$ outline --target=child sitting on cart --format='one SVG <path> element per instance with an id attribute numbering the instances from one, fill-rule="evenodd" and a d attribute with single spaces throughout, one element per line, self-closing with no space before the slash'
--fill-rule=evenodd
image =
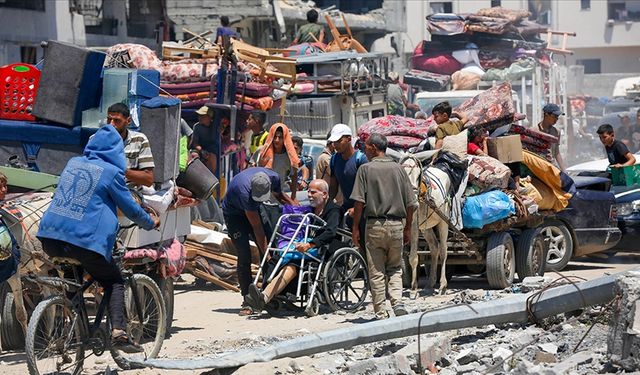
<path id="1" fill-rule="evenodd" d="M 336 238 L 336 234 L 340 219 L 340 208 L 328 200 L 329 187 L 325 180 L 317 179 L 310 182 L 308 191 L 310 207 L 303 208 L 303 212 L 297 207 L 295 213 L 302 214 L 311 212 L 323 220 L 325 225 L 317 229 L 311 238 L 305 238 L 305 231 L 301 231 L 296 235 L 295 242 L 285 238 L 279 240 L 277 246 L 280 251 L 270 261 L 270 270 L 266 272 L 264 280 L 266 280 L 281 256 L 280 269 L 276 276 L 269 282 L 264 291 L 260 291 L 254 283 L 249 286 L 249 292 L 245 302 L 257 312 L 261 312 L 272 299 L 283 291 L 290 282 L 298 276 L 299 261 L 304 257 L 308 260 L 318 259 L 318 249 L 331 244 Z M 292 236 L 300 223 L 299 219 L 295 222 L 287 222 L 287 217 L 282 218 L 279 233 Z M 285 249 L 292 241 L 294 249 Z M 288 205 L 282 214 L 293 213 L 293 211 L 287 212 Z"/>

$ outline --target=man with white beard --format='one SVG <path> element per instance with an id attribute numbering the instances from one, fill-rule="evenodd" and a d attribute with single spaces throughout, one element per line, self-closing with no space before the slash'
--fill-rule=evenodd
<path id="1" fill-rule="evenodd" d="M 314 237 L 307 242 L 302 242 L 296 243 L 295 248 L 299 252 L 304 253 L 314 248 L 318 249 L 328 245 L 326 257 L 327 260 L 332 250 L 337 246 L 331 246 L 336 240 L 336 234 L 340 219 L 340 208 L 335 204 L 329 200 L 329 187 L 326 181 L 319 179 L 315 179 L 309 184 L 308 193 L 310 204 L 313 208 L 313 213 L 321 218 L 326 222 L 326 225 L 315 232 Z M 254 283 L 249 286 L 249 294 L 245 301 L 257 312 L 262 311 L 267 303 L 284 290 L 287 285 L 298 275 L 299 264 L 295 261 L 289 261 L 280 271 L 266 287 L 264 291 L 260 291 Z"/>

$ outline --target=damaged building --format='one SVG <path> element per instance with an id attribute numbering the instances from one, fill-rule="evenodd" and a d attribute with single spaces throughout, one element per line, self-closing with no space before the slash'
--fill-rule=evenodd
<path id="1" fill-rule="evenodd" d="M 344 30 L 344 24 L 338 12 L 345 12 L 345 18 L 354 36 L 369 50 L 374 41 L 389 33 L 401 32 L 406 29 L 405 1 L 372 1 L 358 0 L 350 1 L 328 0 L 309 1 L 293 0 L 277 0 L 273 1 L 263 0 L 167 0 L 167 14 L 175 24 L 175 29 L 178 40 L 183 38 L 182 28 L 200 33 L 209 30 L 214 30 L 219 24 L 219 17 L 225 15 L 229 17 L 232 28 L 236 29 L 245 41 L 253 45 L 264 47 L 285 47 L 291 43 L 298 28 L 306 23 L 306 12 L 313 8 L 322 10 L 318 22 L 326 26 L 324 15 L 327 14 L 332 17 L 338 28 Z"/>
<path id="2" fill-rule="evenodd" d="M 306 23 L 306 12 L 313 8 L 321 10 L 319 23 L 326 26 L 325 14 L 331 16 L 339 29 L 344 32 L 344 23 L 339 12 L 344 12 L 345 18 L 354 37 L 367 49 L 393 53 L 399 57 L 402 53 L 388 35 L 397 34 L 396 40 L 400 40 L 400 34 L 406 30 L 406 1 L 360 0 L 347 1 L 333 0 L 304 1 L 300 0 L 70 0 L 63 1 L 33 0 L 1 0 L 0 5 L 0 66 L 14 60 L 33 64 L 42 59 L 42 51 L 39 46 L 42 40 L 56 40 L 91 47 L 106 47 L 119 43 L 138 43 L 157 50 L 162 41 L 186 39 L 184 29 L 198 33 L 216 29 L 220 24 L 220 17 L 224 15 L 229 17 L 232 27 L 250 44 L 263 47 L 285 47 L 290 45 L 298 28 Z M 374 41 L 385 37 L 382 47 Z M 331 38 L 327 27 L 325 42 Z M 28 19 L 34 22 L 24 22 Z"/>

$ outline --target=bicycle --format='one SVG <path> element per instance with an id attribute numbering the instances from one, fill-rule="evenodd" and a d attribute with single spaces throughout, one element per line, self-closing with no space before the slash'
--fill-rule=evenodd
<path id="1" fill-rule="evenodd" d="M 157 285 L 150 277 L 123 269 L 121 259 L 124 252 L 124 248 L 118 248 L 114 253 L 114 257 L 125 279 L 125 311 L 127 319 L 127 333 L 129 337 L 140 344 L 144 353 L 128 354 L 111 347 L 111 329 L 108 315 L 104 326 L 102 323 L 109 300 L 107 293 L 100 297 L 98 285 L 91 277 L 85 279 L 79 262 L 71 258 L 52 258 L 59 275 L 73 274 L 72 279 L 65 276 L 51 277 L 32 277 L 32 281 L 45 285 L 60 292 L 45 299 L 37 305 L 29 321 L 25 345 L 29 373 L 33 375 L 66 372 L 77 375 L 82 372 L 84 360 L 92 354 L 100 356 L 109 350 L 114 360 L 119 367 L 125 370 L 137 368 L 130 360 L 139 360 L 142 354 L 144 359 L 156 357 L 160 351 L 166 330 L 166 312 L 163 297 Z M 92 287 L 99 301 L 93 322 L 91 322 L 84 294 Z M 91 351 L 86 357 L 84 351 Z"/>

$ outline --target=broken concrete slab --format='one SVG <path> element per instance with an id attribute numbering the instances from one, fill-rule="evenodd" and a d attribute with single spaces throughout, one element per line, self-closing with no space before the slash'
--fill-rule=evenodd
<path id="1" fill-rule="evenodd" d="M 541 343 L 543 344 L 538 344 L 538 347 L 543 351 L 547 353 L 556 354 L 558 351 L 558 346 L 552 343 Z"/>
<path id="2" fill-rule="evenodd" d="M 607 342 L 608 351 L 611 356 L 611 361 L 629 371 L 634 371 L 640 368 L 640 303 L 638 303 L 640 298 L 640 272 L 636 272 L 630 271 L 629 274 L 618 279 L 615 284 L 615 289 L 620 298 L 613 312 L 612 318 L 609 323 L 609 330 Z"/>
<path id="3" fill-rule="evenodd" d="M 410 374 L 414 373 L 409 364 L 409 362 L 406 357 L 397 354 L 393 354 L 388 356 L 373 358 L 367 360 L 359 361 L 349 365 L 348 370 L 349 374 L 359 375 L 364 374 L 387 375 L 406 374 Z"/>
<path id="4" fill-rule="evenodd" d="M 501 347 L 500 347 L 496 349 L 492 355 L 493 360 L 494 359 L 499 359 L 505 361 L 513 355 L 513 353 L 511 350 Z"/>
<path id="5" fill-rule="evenodd" d="M 558 374 L 565 374 L 573 370 L 577 370 L 578 366 L 592 362 L 593 358 L 593 353 L 586 352 L 582 351 L 574 354 L 551 368 L 551 370 Z"/>
<path id="6" fill-rule="evenodd" d="M 456 372 L 459 374 L 467 373 L 475 370 L 479 365 L 477 362 L 473 362 L 468 364 L 456 367 Z"/>
<path id="7" fill-rule="evenodd" d="M 455 358 L 456 362 L 460 365 L 465 365 L 474 362 L 478 361 L 478 356 L 473 349 L 468 348 L 461 351 Z"/>
<path id="8" fill-rule="evenodd" d="M 556 355 L 542 351 L 538 351 L 535 355 L 534 359 L 534 363 L 536 364 L 541 363 L 557 363 Z"/>
<path id="9" fill-rule="evenodd" d="M 451 341 L 449 337 L 444 335 L 441 335 L 437 337 L 421 337 L 420 342 L 420 358 L 423 368 L 427 366 L 427 364 L 440 361 L 445 355 L 451 351 Z M 417 363 L 418 359 L 418 342 L 416 341 L 397 351 L 395 354 L 405 356 L 412 363 Z"/>

